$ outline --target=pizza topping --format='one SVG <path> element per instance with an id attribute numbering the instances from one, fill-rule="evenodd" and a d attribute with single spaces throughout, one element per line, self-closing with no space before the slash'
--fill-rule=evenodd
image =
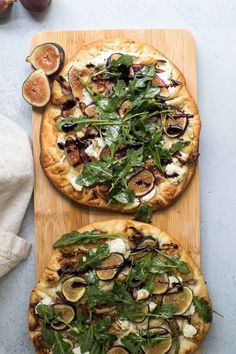
<path id="1" fill-rule="evenodd" d="M 115 346 L 108 351 L 107 354 L 128 354 L 130 353 L 125 347 L 118 345 L 120 346 Z"/>
<path id="2" fill-rule="evenodd" d="M 68 76 L 69 82 L 74 98 L 77 100 L 83 101 L 83 87 L 79 79 L 78 78 L 79 73 L 80 75 L 80 71 L 74 66 L 72 66 L 69 71 Z"/>
<path id="3" fill-rule="evenodd" d="M 43 107 L 49 102 L 51 94 L 51 91 L 48 79 L 45 73 L 42 69 L 38 69 L 38 70 L 33 71 L 23 84 L 22 91 L 23 96 L 25 100 L 33 106 L 38 107 Z"/>
<path id="4" fill-rule="evenodd" d="M 79 277 L 72 277 L 65 281 L 62 286 L 62 290 L 63 294 L 68 301 L 72 302 L 76 302 L 80 300 L 83 296 L 85 294 L 86 288 L 86 283 L 84 279 Z"/>
<path id="5" fill-rule="evenodd" d="M 137 291 L 136 296 L 136 301 L 141 301 L 147 299 L 149 296 L 150 295 L 148 290 L 144 289 L 141 289 Z"/>
<path id="6" fill-rule="evenodd" d="M 123 240 L 119 238 L 112 240 L 108 242 L 109 249 L 110 253 L 115 252 L 120 254 L 125 255 L 126 251 L 126 245 L 124 241 L 125 240 Z"/>
<path id="7" fill-rule="evenodd" d="M 171 163 L 166 166 L 165 171 L 169 181 L 173 184 L 177 184 L 182 181 L 185 173 L 185 170 L 177 164 L 175 163 Z"/>
<path id="8" fill-rule="evenodd" d="M 84 112 L 87 116 L 91 118 L 96 118 L 97 120 L 98 116 L 98 115 L 96 111 L 96 105 L 92 104 L 89 104 L 89 105 L 85 107 Z"/>
<path id="9" fill-rule="evenodd" d="M 68 137 L 65 142 L 64 148 L 65 152 L 66 155 L 70 163 L 73 167 L 77 167 L 80 164 L 81 160 L 79 151 L 77 145 L 75 141 L 72 137 Z"/>
<path id="10" fill-rule="evenodd" d="M 172 345 L 172 338 L 170 334 L 166 333 L 159 335 L 161 337 L 159 343 L 152 345 L 146 345 L 142 347 L 145 354 L 154 354 L 158 353 L 159 354 L 163 354 L 167 353 L 170 349 Z M 152 336 L 150 339 L 150 343 L 152 340 Z"/>
<path id="11" fill-rule="evenodd" d="M 58 304 L 54 305 L 54 312 L 59 323 L 61 318 L 61 322 L 65 324 L 65 325 L 71 323 L 73 320 L 75 316 L 75 312 L 72 306 L 64 304 Z"/>
<path id="12" fill-rule="evenodd" d="M 154 280 L 154 285 L 153 294 L 162 294 L 166 292 L 168 288 L 169 284 L 168 274 L 164 273 L 160 275 L 155 277 Z"/>
<path id="13" fill-rule="evenodd" d="M 73 113 L 76 108 L 76 104 L 77 104 L 76 100 L 69 100 L 65 102 L 62 106 L 62 116 L 65 117 L 69 115 L 73 114 Z"/>
<path id="14" fill-rule="evenodd" d="M 121 267 L 124 263 L 124 256 L 118 253 L 111 253 L 109 257 L 103 261 L 100 265 L 96 267 L 96 273 L 99 279 L 104 281 L 108 280 L 112 280 L 117 274 L 117 273 Z"/>
<path id="15" fill-rule="evenodd" d="M 174 138 L 178 137 L 184 133 L 187 127 L 188 123 L 188 118 L 186 115 L 182 114 L 176 114 L 171 117 L 166 119 L 165 124 L 164 131 L 166 135 L 172 138 Z"/>
<path id="16" fill-rule="evenodd" d="M 193 325 L 186 323 L 183 328 L 183 335 L 188 338 L 193 338 L 194 336 L 195 334 L 196 336 L 197 330 Z"/>
<path id="17" fill-rule="evenodd" d="M 144 196 L 145 195 L 151 191 L 154 187 L 154 179 L 155 181 L 153 174 L 148 170 L 142 170 L 135 175 L 130 178 L 128 182 L 128 187 L 132 190 L 134 191 L 136 197 Z"/>
<path id="18" fill-rule="evenodd" d="M 192 303 L 193 299 L 193 293 L 191 289 L 185 286 L 184 286 L 181 291 L 171 294 L 166 294 L 163 298 L 163 304 L 167 305 L 168 304 L 175 304 L 177 310 L 175 314 L 177 315 L 181 315 L 187 311 L 190 307 Z"/>
<path id="19" fill-rule="evenodd" d="M 59 44 L 53 43 L 45 43 L 35 47 L 31 54 L 25 59 L 36 69 L 42 69 L 45 73 L 46 75 L 50 76 L 55 74 L 60 71 L 64 63 L 65 54 L 63 49 Z"/>

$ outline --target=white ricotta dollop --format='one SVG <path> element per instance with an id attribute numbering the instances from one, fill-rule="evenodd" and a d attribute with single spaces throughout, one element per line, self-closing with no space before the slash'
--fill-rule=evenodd
<path id="1" fill-rule="evenodd" d="M 184 316 L 192 316 L 195 312 L 195 307 L 192 303 L 190 307 L 183 315 Z"/>
<path id="2" fill-rule="evenodd" d="M 108 244 L 109 249 L 110 253 L 112 252 L 116 252 L 124 255 L 126 252 L 126 245 L 124 241 L 122 239 L 118 238 L 107 242 Z"/>
<path id="3" fill-rule="evenodd" d="M 88 92 L 84 89 L 83 90 L 83 102 L 87 105 L 91 104 L 93 101 Z"/>
<path id="4" fill-rule="evenodd" d="M 93 144 L 91 144 L 84 150 L 86 154 L 90 157 L 93 157 L 98 158 L 99 154 L 99 152 L 95 150 Z"/>
<path id="5" fill-rule="evenodd" d="M 158 78 L 159 76 L 161 80 L 166 84 L 170 83 L 169 82 L 169 80 L 171 76 L 172 71 L 171 66 L 169 62 L 170 61 L 166 61 L 161 64 L 157 67 L 164 71 L 160 73 L 158 73 Z"/>
<path id="6" fill-rule="evenodd" d="M 149 303 L 150 312 L 151 311 L 152 311 L 156 308 L 157 304 L 152 301 Z"/>
<path id="7" fill-rule="evenodd" d="M 70 180 L 70 182 L 74 189 L 78 191 L 82 191 L 83 187 L 84 186 L 79 185 L 74 181 L 76 181 L 76 177 L 71 177 Z"/>
<path id="8" fill-rule="evenodd" d="M 178 184 L 181 180 L 182 182 L 185 173 L 184 169 L 180 167 L 180 166 L 175 163 L 171 163 L 166 166 L 165 171 L 168 176 L 168 180 L 173 184 Z M 179 175 L 175 177 L 170 177 L 175 174 Z"/>
<path id="9" fill-rule="evenodd" d="M 143 289 L 138 290 L 137 293 L 136 300 L 138 301 L 146 299 L 149 297 L 149 293 L 148 290 L 147 290 L 143 288 Z"/>
<path id="10" fill-rule="evenodd" d="M 193 338 L 196 333 L 197 333 L 197 329 L 194 326 L 187 323 L 186 323 L 183 328 L 183 333 L 185 337 L 189 338 Z"/>
<path id="11" fill-rule="evenodd" d="M 72 351 L 74 354 L 81 354 L 81 352 L 80 345 L 79 347 L 73 348 Z"/>
<path id="12" fill-rule="evenodd" d="M 141 198 L 142 201 L 146 201 L 146 202 L 153 198 L 155 196 L 156 192 L 156 188 L 153 188 L 152 190 Z"/>

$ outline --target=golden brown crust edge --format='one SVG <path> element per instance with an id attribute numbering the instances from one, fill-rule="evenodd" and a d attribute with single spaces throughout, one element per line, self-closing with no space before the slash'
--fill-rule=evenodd
<path id="1" fill-rule="evenodd" d="M 158 238 L 161 243 L 168 243 L 172 242 L 178 244 L 178 251 L 181 255 L 181 259 L 187 262 L 193 270 L 193 277 L 197 280 L 197 284 L 193 286 L 194 296 L 205 299 L 211 304 L 209 296 L 203 277 L 199 268 L 183 247 L 172 237 L 168 235 L 157 227 L 151 225 L 129 220 L 118 219 L 104 222 L 96 222 L 79 229 L 80 232 L 86 231 L 97 230 L 103 233 L 109 232 L 121 234 L 128 237 L 133 232 L 135 232 L 133 228 L 142 231 L 144 235 L 152 235 Z M 53 296 L 55 293 L 54 286 L 58 283 L 59 277 L 56 271 L 61 267 L 60 263 L 63 258 L 63 252 L 70 250 L 75 252 L 79 247 L 75 245 L 54 250 L 41 279 L 33 290 L 30 297 L 28 318 L 29 324 L 29 335 L 35 346 L 38 353 L 50 353 L 50 351 L 44 348 L 39 334 L 40 324 L 40 320 L 35 314 L 34 310 L 35 306 L 40 300 L 40 294 L 45 292 L 49 295 Z M 180 337 L 181 343 L 179 354 L 187 354 L 194 353 L 208 333 L 211 325 L 210 323 L 206 323 L 196 315 L 194 315 L 194 326 L 198 329 L 198 333 L 194 336 L 194 340 L 188 339 L 182 336 Z"/>
<path id="2" fill-rule="evenodd" d="M 70 167 L 68 163 L 60 161 L 62 153 L 57 146 L 57 138 L 58 132 L 55 126 L 54 117 L 58 115 L 60 111 L 56 105 L 49 104 L 45 111 L 42 120 L 40 135 L 41 149 L 41 153 L 40 158 L 42 166 L 46 174 L 53 184 L 64 194 L 83 205 L 109 209 L 126 213 L 133 213 L 137 210 L 137 206 L 132 208 L 127 208 L 119 204 L 106 206 L 106 201 L 99 196 L 96 192 L 96 188 L 85 188 L 80 192 L 76 191 L 70 183 L 67 177 Z M 177 88 L 167 101 L 167 104 L 175 104 L 180 106 L 188 113 L 193 115 L 190 121 L 189 128 L 193 137 L 191 140 L 191 144 L 184 149 L 185 152 L 197 155 L 198 153 L 200 126 L 200 119 L 197 105 L 187 89 L 184 77 L 182 73 L 174 64 L 169 61 L 172 67 L 172 78 L 181 82 L 182 86 Z M 118 39 L 117 40 L 97 41 L 84 46 L 65 66 L 60 74 L 65 75 L 70 67 L 79 59 L 87 61 L 104 49 L 110 48 L 115 45 L 115 49 L 119 46 L 120 50 L 135 46 L 137 52 L 141 55 L 144 53 L 168 60 L 162 53 L 148 45 L 138 41 Z M 196 160 L 186 165 L 186 171 L 183 180 L 177 185 L 173 185 L 167 180 L 161 184 L 155 197 L 147 203 L 156 210 L 166 207 L 173 203 L 185 189 L 189 183 L 194 173 L 196 165 Z"/>

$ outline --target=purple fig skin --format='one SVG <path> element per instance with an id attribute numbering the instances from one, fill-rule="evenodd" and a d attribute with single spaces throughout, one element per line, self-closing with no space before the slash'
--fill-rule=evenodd
<path id="1" fill-rule="evenodd" d="M 49 6 L 50 5 L 52 0 L 20 0 L 22 4 L 28 11 L 33 12 L 42 12 L 46 10 Z"/>
<path id="2" fill-rule="evenodd" d="M 15 0 L 0 0 L 0 17 L 4 16 L 12 7 L 13 4 Z"/>

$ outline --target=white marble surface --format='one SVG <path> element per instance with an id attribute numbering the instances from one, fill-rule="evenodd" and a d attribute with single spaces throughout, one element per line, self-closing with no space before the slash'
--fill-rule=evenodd
<path id="1" fill-rule="evenodd" d="M 235 255 L 236 241 L 235 237 L 236 221 L 236 162 L 235 158 L 236 144 L 235 104 L 236 90 L 236 19 L 236 0 L 165 0 L 161 1 L 153 0 L 54 0 L 47 14 L 32 16 L 17 2 L 14 6 L 11 18 L 0 24 L 0 109 L 31 133 L 31 109 L 21 98 L 21 84 L 31 70 L 24 60 L 30 49 L 31 36 L 40 31 L 62 29 L 145 28 L 186 28 L 193 32 L 197 45 L 199 106 L 202 118 L 201 153 L 201 225 L 202 269 L 208 284 L 215 309 L 225 315 L 224 319 L 214 315 L 213 329 L 203 345 L 203 354 L 236 354 L 235 330 L 236 326 L 236 303 L 235 299 L 236 285 L 236 259 Z M 35 281 L 34 256 L 34 248 L 28 259 L 0 280 L 0 354 L 28 354 L 34 352 L 27 336 L 27 315 L 28 298 Z M 33 202 L 31 202 L 21 230 L 21 236 L 33 243 Z"/>

